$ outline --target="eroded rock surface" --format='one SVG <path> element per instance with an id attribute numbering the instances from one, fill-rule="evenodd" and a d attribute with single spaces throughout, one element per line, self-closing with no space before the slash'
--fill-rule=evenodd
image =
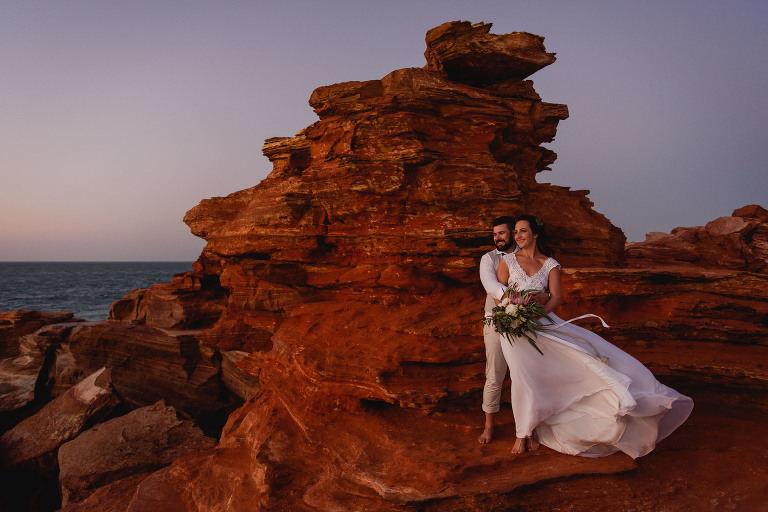
<path id="1" fill-rule="evenodd" d="M 226 291 L 220 286 L 218 274 L 193 271 L 175 276 L 170 283 L 155 284 L 151 288 L 134 290 L 120 300 L 114 302 L 110 309 L 109 318 L 114 320 L 133 321 L 157 328 L 177 330 L 194 330 L 209 326 L 219 318 L 226 304 Z M 197 263 L 194 267 L 201 269 L 201 265 Z"/>
<path id="2" fill-rule="evenodd" d="M 53 358 L 51 345 L 45 337 L 36 337 L 32 334 L 46 326 L 74 321 L 72 312 L 61 312 L 45 313 L 32 310 L 22 310 L 10 312 L 0 312 L 0 413 L 18 410 L 35 400 L 37 394 L 39 400 L 46 400 L 50 390 L 47 388 L 46 367 Z"/>

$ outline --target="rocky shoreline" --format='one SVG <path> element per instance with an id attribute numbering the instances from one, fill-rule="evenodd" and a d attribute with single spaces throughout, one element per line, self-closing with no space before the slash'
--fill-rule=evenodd
<path id="1" fill-rule="evenodd" d="M 366 510 L 370 511 L 613 510 L 750 510 L 761 501 L 768 381 L 768 211 L 754 204 L 698 228 L 681 228 L 627 245 L 622 231 L 593 209 L 586 192 L 536 182 L 536 174 L 549 168 L 557 155 L 540 145 L 553 140 L 559 121 L 568 118 L 567 106 L 543 102 L 526 77 L 555 60 L 539 36 L 521 32 L 494 36 L 488 23 L 451 22 L 427 32 L 426 67 L 396 70 L 381 79 L 319 87 L 309 100 L 320 120 L 293 136 L 267 139 L 263 150 L 275 167 L 267 179 L 249 189 L 202 201 L 184 220 L 207 244 L 192 270 L 166 283 L 131 292 L 113 304 L 107 322 L 83 322 L 70 313 L 0 312 L 0 448 L 6 492 L 0 505 L 9 510 L 124 511 Z M 622 454 L 596 459 L 567 456 L 548 450 L 511 456 L 512 415 L 507 405 L 501 412 L 496 442 L 477 444 L 484 365 L 480 317 L 484 296 L 477 277 L 478 260 L 490 245 L 489 224 L 496 215 L 534 213 L 547 223 L 563 273 L 563 318 L 591 312 L 610 320 L 609 339 L 648 366 L 662 381 L 692 395 L 697 405 L 689 422 L 637 462 Z"/>

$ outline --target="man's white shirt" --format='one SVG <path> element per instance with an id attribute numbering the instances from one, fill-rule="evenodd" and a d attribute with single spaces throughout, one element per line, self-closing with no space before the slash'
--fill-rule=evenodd
<path id="1" fill-rule="evenodd" d="M 481 282 L 487 294 L 485 306 L 485 317 L 492 317 L 492 310 L 495 305 L 493 298 L 500 301 L 508 286 L 498 282 L 497 271 L 504 254 L 510 254 L 518 251 L 519 249 L 516 245 L 514 249 L 508 252 L 502 252 L 497 249 L 490 251 L 483 255 L 480 262 L 480 276 Z"/>

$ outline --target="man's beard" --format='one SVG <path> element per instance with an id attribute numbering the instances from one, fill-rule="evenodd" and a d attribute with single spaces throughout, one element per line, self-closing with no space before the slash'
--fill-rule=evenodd
<path id="1" fill-rule="evenodd" d="M 515 243 L 514 240 L 512 240 L 505 244 L 503 240 L 501 240 L 495 244 L 497 249 L 498 250 L 502 252 L 506 252 L 515 247 Z M 502 246 L 499 245 L 501 242 Z"/>

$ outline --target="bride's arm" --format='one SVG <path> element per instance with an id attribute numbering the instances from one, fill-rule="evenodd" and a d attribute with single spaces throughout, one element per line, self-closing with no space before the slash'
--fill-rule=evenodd
<path id="1" fill-rule="evenodd" d="M 549 273 L 549 289 L 551 296 L 544 306 L 544 311 L 548 314 L 552 312 L 561 302 L 562 297 L 561 292 L 561 287 L 560 270 L 559 266 L 555 266 Z"/>
<path id="2" fill-rule="evenodd" d="M 509 268 L 505 260 L 502 257 L 502 259 L 497 270 L 497 278 L 500 283 L 507 284 L 509 279 Z"/>

